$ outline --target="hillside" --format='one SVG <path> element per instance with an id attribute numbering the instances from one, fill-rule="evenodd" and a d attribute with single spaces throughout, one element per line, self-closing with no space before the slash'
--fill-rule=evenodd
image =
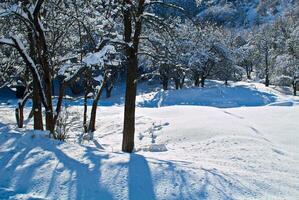
<path id="1" fill-rule="evenodd" d="M 202 0 L 196 8 L 196 0 L 188 1 L 190 0 L 167 0 L 164 2 L 169 2 L 183 7 L 190 16 L 197 16 L 197 20 L 198 19 L 203 22 L 210 22 L 225 26 L 238 28 L 242 27 L 247 28 L 251 27 L 255 25 L 263 24 L 275 19 L 277 17 L 290 10 L 297 1 L 291 0 L 273 0 L 275 1 L 264 0 Z M 172 13 L 176 15 L 179 13 L 168 8 L 166 13 Z M 166 12 L 161 11 L 157 13 L 161 14 Z"/>

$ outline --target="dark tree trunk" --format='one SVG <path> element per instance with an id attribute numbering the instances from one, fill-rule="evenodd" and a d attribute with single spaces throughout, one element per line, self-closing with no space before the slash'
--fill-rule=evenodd
<path id="1" fill-rule="evenodd" d="M 175 81 L 175 86 L 176 90 L 179 90 L 180 88 L 180 80 L 178 79 L 173 80 Z"/>
<path id="2" fill-rule="evenodd" d="M 105 73 L 104 78 L 99 90 L 97 92 L 93 101 L 91 112 L 89 125 L 88 130 L 88 132 L 94 132 L 96 130 L 95 127 L 96 118 L 98 103 L 100 99 L 100 98 L 105 86 L 107 78 L 107 76 Z"/>
<path id="3" fill-rule="evenodd" d="M 24 121 L 24 117 L 23 110 L 24 106 L 20 103 L 18 103 L 18 106 L 15 110 L 16 119 L 18 127 L 19 128 L 23 128 Z"/>
<path id="4" fill-rule="evenodd" d="M 205 88 L 205 82 L 206 78 L 203 76 L 201 76 L 201 81 L 200 79 L 202 89 L 204 86 Z"/>
<path id="5" fill-rule="evenodd" d="M 84 99 L 84 107 L 83 120 L 83 124 L 84 132 L 86 133 L 88 132 L 87 119 L 87 102 L 88 92 L 85 92 Z"/>
<path id="6" fill-rule="evenodd" d="M 136 100 L 137 86 L 136 82 L 137 74 L 137 68 L 138 66 L 137 57 L 133 54 L 130 60 L 128 68 L 126 84 L 125 108 L 124 117 L 123 139 L 122 150 L 125 152 L 132 152 L 134 148 L 134 144 L 135 122 L 135 106 Z"/>
<path id="7" fill-rule="evenodd" d="M 66 83 L 64 82 L 63 81 L 60 85 L 59 91 L 58 102 L 57 100 L 56 110 L 55 114 L 52 119 L 54 121 L 50 122 L 53 124 L 53 132 L 51 132 L 54 138 L 54 139 L 58 139 L 55 137 L 57 137 L 55 133 L 54 132 L 57 120 L 61 111 L 63 99 L 65 91 Z"/>
<path id="8" fill-rule="evenodd" d="M 247 79 L 251 80 L 249 79 L 251 79 L 252 67 L 253 66 L 248 66 L 246 67 L 246 71 Z"/>
<path id="9" fill-rule="evenodd" d="M 34 114 L 34 110 L 33 107 L 32 107 L 30 112 L 28 116 L 28 119 L 31 119 L 32 118 Z"/>
<path id="10" fill-rule="evenodd" d="M 132 39 L 132 33 L 133 29 L 132 24 L 132 14 L 130 10 L 124 10 L 123 16 L 124 16 L 123 23 L 124 21 L 124 39 L 126 43 L 134 42 L 132 47 L 127 46 L 125 51 L 127 58 L 128 62 L 127 71 L 126 90 L 125 101 L 124 122 L 123 135 L 122 150 L 125 152 L 131 153 L 134 148 L 135 121 L 135 110 L 137 87 L 137 82 L 138 60 L 137 53 L 138 53 L 140 37 L 142 29 L 142 15 L 144 11 L 145 0 L 139 0 L 137 9 L 136 18 L 138 19 L 134 25 L 135 25 L 133 37 L 133 42 Z M 131 0 L 124 0 L 124 4 L 131 4 Z"/>
<path id="11" fill-rule="evenodd" d="M 106 87 L 106 98 L 110 98 L 111 96 L 112 91 L 113 89 L 113 85 L 112 85 L 108 84 L 110 85 L 106 85 L 105 89 Z"/>
<path id="12" fill-rule="evenodd" d="M 267 88 L 270 84 L 269 75 L 269 70 L 268 55 L 268 51 L 266 51 L 265 56 L 265 85 Z"/>
<path id="13" fill-rule="evenodd" d="M 265 86 L 268 87 L 270 85 L 269 76 L 270 75 L 266 74 L 265 81 Z"/>
<path id="14" fill-rule="evenodd" d="M 29 97 L 30 97 L 31 93 L 30 90 L 29 92 L 27 87 L 27 93 L 24 94 L 22 98 L 18 103 L 18 107 L 15 110 L 16 120 L 19 128 L 23 128 L 24 122 L 24 108 Z"/>
<path id="15" fill-rule="evenodd" d="M 180 89 L 184 89 L 183 88 L 185 81 L 185 77 L 182 77 L 182 80 L 180 82 Z"/>
<path id="16" fill-rule="evenodd" d="M 162 81 L 163 89 L 164 90 L 168 90 L 168 81 L 169 81 L 167 77 L 163 77 Z"/>
<path id="17" fill-rule="evenodd" d="M 32 108 L 34 120 L 34 130 L 43 130 L 43 123 L 42 110 L 41 99 L 41 95 L 42 89 L 38 82 L 39 81 L 37 76 L 32 73 L 33 83 L 33 84 L 32 102 L 33 102 Z M 28 30 L 28 34 L 30 50 L 30 55 L 31 57 L 34 61 L 36 64 L 36 50 L 35 45 L 36 47 L 36 41 L 33 36 L 33 34 L 29 28 Z"/>
<path id="18" fill-rule="evenodd" d="M 55 135 L 54 131 L 55 127 L 55 122 L 53 110 L 52 99 L 52 70 L 49 64 L 49 55 L 47 43 L 44 31 L 39 22 L 39 21 L 40 14 L 38 9 L 38 13 L 34 13 L 33 20 L 33 21 L 36 31 L 39 34 L 35 34 L 36 46 L 36 55 L 37 53 L 36 59 L 41 66 L 43 70 L 43 76 L 44 86 L 46 106 L 45 108 L 46 122 L 46 129 L 50 131 L 50 132 L 53 136 L 55 139 Z M 38 1 L 39 5 L 36 5 L 41 7 L 44 2 L 45 1 Z"/>
<path id="19" fill-rule="evenodd" d="M 294 81 L 292 85 L 293 87 L 293 95 L 296 96 L 297 94 L 297 83 Z"/>
<path id="20" fill-rule="evenodd" d="M 195 76 L 195 80 L 194 85 L 197 87 L 199 87 L 200 83 L 200 77 L 199 76 Z"/>
<path id="21" fill-rule="evenodd" d="M 43 123 L 42 112 L 42 108 L 38 88 L 37 84 L 38 84 L 36 80 L 33 80 L 33 96 L 32 94 L 33 107 L 34 125 L 34 130 L 43 130 Z"/>

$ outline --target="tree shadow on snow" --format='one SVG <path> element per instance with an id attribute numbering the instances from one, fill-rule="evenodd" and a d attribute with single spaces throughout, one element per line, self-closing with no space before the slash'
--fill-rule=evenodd
<path id="1" fill-rule="evenodd" d="M 134 154 L 130 154 L 130 159 L 128 165 L 128 182 L 129 200 L 142 200 L 140 199 L 154 200 L 156 199 L 152 179 L 151 172 L 147 161 L 142 155 Z"/>
<path id="2" fill-rule="evenodd" d="M 69 189 L 68 195 L 68 199 L 113 199 L 111 194 L 101 184 L 101 173 L 100 169 L 102 160 L 108 159 L 108 155 L 104 154 L 95 154 L 93 148 L 87 148 L 84 156 L 87 160 L 91 161 L 92 165 L 80 162 L 77 160 L 68 156 L 59 149 L 52 150 L 44 147 L 44 150 L 50 151 L 55 153 L 56 158 L 60 161 L 56 164 L 62 165 L 63 169 L 62 169 L 57 166 L 55 170 L 53 170 L 52 179 L 48 188 L 47 195 L 54 193 L 56 188 L 54 188 L 56 181 L 56 176 L 63 172 L 60 170 L 66 171 L 70 174 L 68 182 L 68 186 L 65 187 Z M 76 188 L 74 195 L 72 188 Z"/>
<path id="3" fill-rule="evenodd" d="M 205 168 L 192 168 L 192 162 L 173 160 L 166 161 L 164 160 L 154 159 L 150 163 L 158 166 L 157 169 L 162 171 L 158 172 L 161 173 L 158 178 L 160 182 L 165 182 L 168 186 L 167 190 L 172 190 L 171 197 L 170 199 L 178 200 L 185 199 L 198 199 L 202 200 L 211 199 L 217 199 L 230 200 L 237 199 L 238 196 L 253 198 L 258 196 L 260 191 L 268 187 L 266 184 L 260 181 L 256 180 L 253 181 L 253 184 L 239 177 L 229 173 L 224 172 L 215 168 L 211 169 Z M 198 173 L 194 173 L 195 170 Z"/>
<path id="4" fill-rule="evenodd" d="M 0 153 L 0 167 L 1 165 L 0 174 L 1 179 L 0 184 L 0 199 L 8 199 L 18 194 L 22 194 L 26 195 L 36 191 L 38 188 L 42 187 L 41 195 L 45 198 L 58 199 L 96 199 L 113 199 L 112 195 L 105 189 L 101 183 L 101 171 L 100 169 L 102 160 L 107 159 L 109 155 L 102 153 L 95 153 L 95 148 L 86 148 L 84 155 L 84 159 L 91 162 L 85 163 L 70 157 L 58 148 L 60 144 L 56 141 L 42 139 L 42 142 L 35 142 L 35 140 L 39 140 L 39 138 L 34 139 L 30 137 L 23 139 L 23 137 L 28 137 L 18 134 L 12 134 L 6 139 L 15 141 L 11 149 Z M 3 145 L 2 137 L 0 144 Z M 39 158 L 34 159 L 35 155 Z M 37 179 L 36 175 L 40 177 Z"/>

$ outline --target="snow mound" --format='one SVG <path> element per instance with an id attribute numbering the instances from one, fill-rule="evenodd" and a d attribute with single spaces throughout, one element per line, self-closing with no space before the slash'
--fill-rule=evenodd
<path id="1" fill-rule="evenodd" d="M 165 144 L 152 144 L 146 147 L 142 148 L 143 151 L 156 152 L 163 152 L 167 151 L 167 148 Z"/>
<path id="2" fill-rule="evenodd" d="M 207 106 L 221 108 L 249 107 L 262 106 L 271 104 L 280 106 L 281 105 L 285 105 L 285 103 L 281 103 L 282 100 L 284 102 L 289 101 L 288 105 L 292 104 L 293 100 L 292 96 L 285 95 L 280 92 L 275 90 L 271 88 L 267 88 L 261 84 L 255 83 L 245 83 L 247 82 L 232 83 L 228 86 L 223 85 L 223 84 L 216 81 L 210 81 L 206 88 L 198 88 L 194 87 L 190 88 L 185 88 L 181 90 L 166 90 L 168 91 L 160 90 L 140 95 L 137 99 L 138 106 L 143 107 L 159 107 L 179 105 Z"/>

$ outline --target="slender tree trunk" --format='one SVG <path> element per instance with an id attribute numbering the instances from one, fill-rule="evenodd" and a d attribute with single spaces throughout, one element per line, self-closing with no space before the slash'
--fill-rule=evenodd
<path id="1" fill-rule="evenodd" d="M 56 125 L 56 123 L 57 121 L 62 108 L 62 104 L 65 91 L 66 84 L 67 83 L 63 82 L 60 84 L 59 93 L 59 94 L 56 107 L 55 116 L 53 113 L 52 117 L 52 121 L 51 122 L 53 127 L 51 128 L 53 129 L 52 132 L 51 132 L 54 138 L 54 139 L 58 139 L 55 137 L 57 137 L 54 131 L 55 131 Z"/>
<path id="2" fill-rule="evenodd" d="M 52 84 L 50 71 L 46 70 L 44 70 L 44 74 L 45 92 L 48 107 L 46 110 L 46 129 L 50 131 L 53 135 L 54 133 L 55 125 L 53 112 L 52 97 Z"/>
<path id="3" fill-rule="evenodd" d="M 175 86 L 176 90 L 179 90 L 180 86 L 180 80 L 179 79 L 175 79 Z"/>
<path id="4" fill-rule="evenodd" d="M 106 85 L 106 98 L 110 98 L 111 96 L 112 91 L 113 89 L 113 85 Z"/>
<path id="5" fill-rule="evenodd" d="M 19 128 L 23 128 L 24 122 L 24 108 L 29 97 L 30 97 L 31 93 L 32 92 L 27 91 L 27 95 L 25 92 L 25 94 L 22 99 L 23 100 L 19 100 L 18 105 L 19 106 L 15 109 L 15 113 L 17 122 Z M 28 91 L 28 88 L 27 89 Z"/>
<path id="6" fill-rule="evenodd" d="M 164 90 L 168 90 L 168 78 L 164 77 L 162 81 L 163 89 Z"/>
<path id="7" fill-rule="evenodd" d="M 265 66 L 266 64 L 265 69 L 265 85 L 267 88 L 270 84 L 269 77 L 269 70 L 268 55 L 268 51 L 266 51 L 265 56 Z"/>
<path id="8" fill-rule="evenodd" d="M 201 84 L 201 87 L 204 88 L 205 86 L 205 79 L 207 79 L 203 76 L 201 76 L 201 82 L 200 80 Z"/>
<path id="9" fill-rule="evenodd" d="M 34 114 L 34 110 L 33 107 L 32 107 L 30 112 L 28 116 L 28 119 L 31 119 L 32 118 Z"/>
<path id="10" fill-rule="evenodd" d="M 87 102 L 88 92 L 85 92 L 84 99 L 84 107 L 83 120 L 83 124 L 84 132 L 86 133 L 88 132 L 87 121 Z"/>
<path id="11" fill-rule="evenodd" d="M 182 77 L 182 81 L 181 79 L 180 83 L 179 87 L 180 85 L 180 89 L 184 89 L 183 88 L 185 81 L 185 77 Z"/>
<path id="12" fill-rule="evenodd" d="M 24 106 L 20 103 L 18 103 L 18 106 L 15 110 L 16 119 L 18 127 L 19 128 L 23 128 L 24 120 L 24 116 L 23 112 Z"/>
<path id="13" fill-rule="evenodd" d="M 105 73 L 104 78 L 99 90 L 98 90 L 93 102 L 91 112 L 89 125 L 88 130 L 88 132 L 93 132 L 97 129 L 95 129 L 96 116 L 97 112 L 98 104 L 99 101 L 105 86 L 107 78 L 107 76 Z"/>
<path id="14" fill-rule="evenodd" d="M 252 67 L 251 66 L 247 66 L 246 68 L 247 78 L 248 79 L 250 80 L 251 79 Z"/>
<path id="15" fill-rule="evenodd" d="M 197 88 L 200 84 L 200 78 L 197 74 L 195 77 L 195 81 L 194 84 Z"/>
<path id="16" fill-rule="evenodd" d="M 294 81 L 292 85 L 293 87 L 293 95 L 296 96 L 297 94 L 297 85 L 295 81 Z"/>

